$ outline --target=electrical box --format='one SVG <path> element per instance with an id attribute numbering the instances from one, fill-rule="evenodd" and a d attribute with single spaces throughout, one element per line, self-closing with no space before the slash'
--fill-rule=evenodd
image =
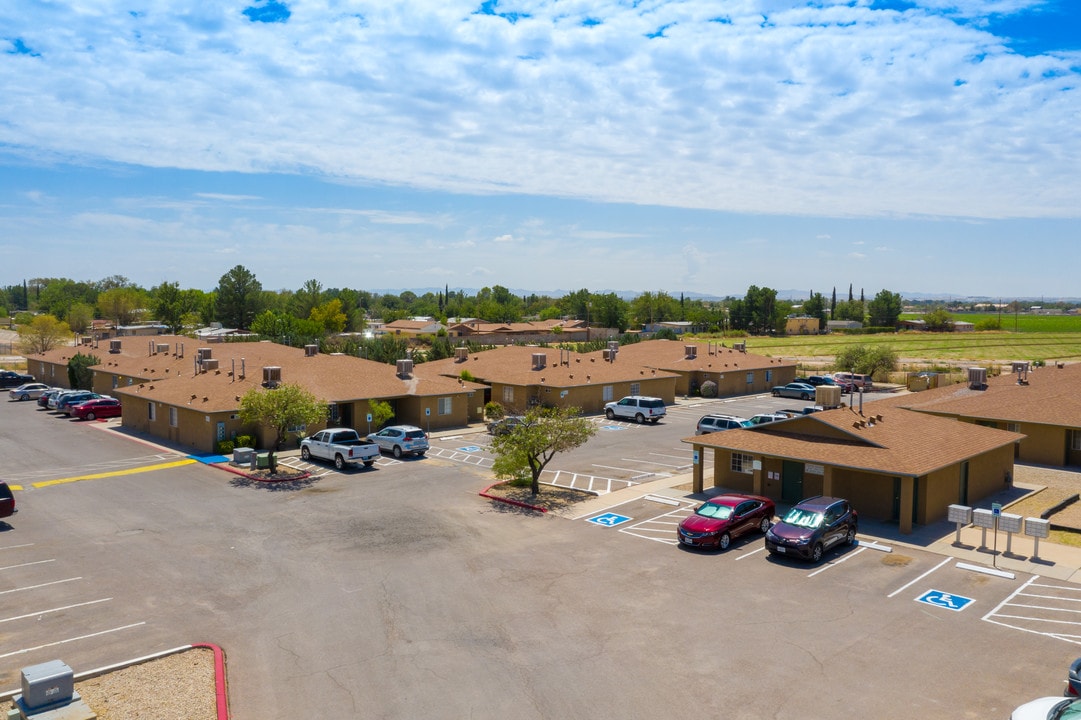
<path id="1" fill-rule="evenodd" d="M 72 669 L 59 659 L 24 668 L 21 672 L 22 680 L 22 701 L 26 707 L 32 710 L 71 701 L 74 693 L 74 678 Z"/>

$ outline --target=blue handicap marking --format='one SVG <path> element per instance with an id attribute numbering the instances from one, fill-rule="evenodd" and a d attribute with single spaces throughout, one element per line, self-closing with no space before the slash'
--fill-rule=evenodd
<path id="1" fill-rule="evenodd" d="M 917 601 L 927 604 L 948 609 L 954 611 L 959 612 L 974 601 L 974 599 L 945 592 L 936 590 L 929 590 L 916 599 Z"/>
<path id="2" fill-rule="evenodd" d="M 623 426 L 619 425 L 603 425 L 600 429 L 607 431 L 620 431 L 627 429 Z"/>
<path id="3" fill-rule="evenodd" d="M 630 517 L 620 515 L 613 513 L 605 513 L 592 518 L 591 517 L 588 521 L 602 526 L 611 527 L 630 521 Z"/>
<path id="4" fill-rule="evenodd" d="M 457 450 L 462 452 L 473 453 L 478 452 L 482 449 L 478 446 L 466 446 L 457 448 Z"/>

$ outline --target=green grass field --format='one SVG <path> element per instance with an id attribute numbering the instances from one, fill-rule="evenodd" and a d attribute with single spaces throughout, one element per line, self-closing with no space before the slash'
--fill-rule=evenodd
<path id="1" fill-rule="evenodd" d="M 1081 315 L 1016 315 L 1005 313 L 953 313 L 952 318 L 956 321 L 968 322 L 977 325 L 983 322 L 998 322 L 1000 330 L 1008 332 L 1033 333 L 1081 333 Z M 902 314 L 901 320 L 919 319 L 921 316 L 917 314 Z"/>
<path id="2" fill-rule="evenodd" d="M 888 345 L 894 350 L 901 364 L 932 364 L 937 360 L 949 363 L 976 361 L 1007 363 L 1014 360 L 1081 362 L 1081 332 L 1000 332 L 933 333 L 913 331 L 893 334 L 861 335 L 836 334 L 812 336 L 727 338 L 716 338 L 730 347 L 733 341 L 746 340 L 748 352 L 776 357 L 819 358 L 827 360 L 846 347 L 854 345 Z"/>

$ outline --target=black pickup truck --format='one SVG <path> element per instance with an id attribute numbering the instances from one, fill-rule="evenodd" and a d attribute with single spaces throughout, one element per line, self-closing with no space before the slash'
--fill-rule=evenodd
<path id="1" fill-rule="evenodd" d="M 23 384 L 33 382 L 36 380 L 33 375 L 17 373 L 9 370 L 0 370 L 0 388 L 10 388 L 17 387 Z"/>

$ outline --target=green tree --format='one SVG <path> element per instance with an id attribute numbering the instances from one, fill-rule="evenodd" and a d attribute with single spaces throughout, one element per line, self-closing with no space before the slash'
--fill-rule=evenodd
<path id="1" fill-rule="evenodd" d="M 139 320 L 143 311 L 148 306 L 147 294 L 137 288 L 129 287 L 115 287 L 99 293 L 97 300 L 97 306 L 102 317 L 114 320 L 120 325 L 129 325 Z"/>
<path id="2" fill-rule="evenodd" d="M 88 368 L 101 363 L 100 359 L 93 355 L 87 355 L 82 353 L 78 353 L 69 360 L 67 369 L 69 384 L 72 389 L 81 389 L 88 390 L 92 389 L 93 372 Z"/>
<path id="3" fill-rule="evenodd" d="M 172 334 L 180 334 L 188 324 L 193 315 L 197 317 L 201 315 L 201 309 L 205 301 L 203 292 L 198 290 L 181 290 L 177 283 L 165 282 L 151 289 L 149 306 L 157 321 L 167 326 Z"/>
<path id="4" fill-rule="evenodd" d="M 903 302 L 900 294 L 883 289 L 879 291 L 876 295 L 868 304 L 868 310 L 871 327 L 896 327 L 903 309 Z"/>
<path id="5" fill-rule="evenodd" d="M 310 318 L 311 314 L 322 302 L 323 290 L 321 283 L 314 279 L 310 279 L 304 283 L 301 289 L 294 293 L 291 300 L 291 309 L 293 314 L 298 318 Z"/>
<path id="6" fill-rule="evenodd" d="M 342 332 L 345 328 L 348 320 L 347 316 L 341 311 L 342 302 L 338 299 L 332 299 L 326 303 L 312 308 L 308 319 L 321 326 L 325 332 L 329 334 Z"/>
<path id="7" fill-rule="evenodd" d="M 30 305 L 40 312 L 58 317 L 66 317 L 70 309 L 75 303 L 80 302 L 92 305 L 96 304 L 98 294 L 97 290 L 87 283 L 74 281 L 66 278 L 52 279 L 37 278 L 29 282 L 29 287 L 35 290 L 36 298 L 30 298 Z"/>
<path id="8" fill-rule="evenodd" d="M 28 356 L 46 352 L 71 338 L 71 332 L 67 324 L 50 315 L 35 315 L 29 323 L 18 327 L 22 355 Z"/>
<path id="9" fill-rule="evenodd" d="M 269 453 L 270 473 L 276 472 L 276 452 L 286 439 L 289 428 L 296 427 L 305 427 L 325 422 L 327 415 L 327 404 L 317 399 L 310 391 L 296 384 L 284 383 L 273 388 L 254 387 L 243 395 L 240 400 L 239 415 L 242 422 L 267 428 L 274 432 L 275 442 Z"/>
<path id="10" fill-rule="evenodd" d="M 943 332 L 953 331 L 953 318 L 943 307 L 937 307 L 925 313 L 922 317 L 926 325 L 926 329 L 930 331 Z"/>
<path id="11" fill-rule="evenodd" d="M 372 424 L 376 430 L 381 429 L 383 425 L 393 418 L 395 414 L 393 409 L 389 402 L 377 400 L 374 400 L 369 403 L 369 409 L 372 416 Z"/>
<path id="12" fill-rule="evenodd" d="M 835 356 L 834 366 L 838 370 L 870 375 L 883 380 L 889 373 L 896 368 L 897 360 L 896 352 L 887 345 L 873 345 L 858 344 L 845 348 Z"/>
<path id="13" fill-rule="evenodd" d="M 218 320 L 227 326 L 244 329 L 249 327 L 263 305 L 262 287 L 254 274 L 241 265 L 237 265 L 220 278 L 216 291 L 216 311 Z"/>
<path id="14" fill-rule="evenodd" d="M 840 320 L 856 321 L 861 323 L 865 322 L 864 304 L 856 300 L 839 301 L 834 310 L 833 319 Z"/>
<path id="15" fill-rule="evenodd" d="M 600 295 L 593 295 L 592 300 L 592 307 L 590 311 L 590 318 L 591 324 L 607 328 L 615 328 L 621 333 L 625 332 L 629 326 L 628 316 L 629 304 L 613 292 Z"/>
<path id="16" fill-rule="evenodd" d="M 67 315 L 67 324 L 74 334 L 84 334 L 92 325 L 94 317 L 94 308 L 89 304 L 82 302 L 76 302 L 70 306 Z"/>
<path id="17" fill-rule="evenodd" d="M 596 432 L 596 425 L 586 418 L 581 417 L 579 408 L 546 408 L 538 406 L 527 410 L 522 423 L 508 433 L 494 437 L 490 446 L 495 455 L 493 470 L 498 478 L 515 479 L 522 477 L 528 472 L 531 477 L 531 490 L 533 495 L 537 495 L 540 489 L 539 478 L 544 468 L 557 454 L 577 448 L 587 442 Z"/>

